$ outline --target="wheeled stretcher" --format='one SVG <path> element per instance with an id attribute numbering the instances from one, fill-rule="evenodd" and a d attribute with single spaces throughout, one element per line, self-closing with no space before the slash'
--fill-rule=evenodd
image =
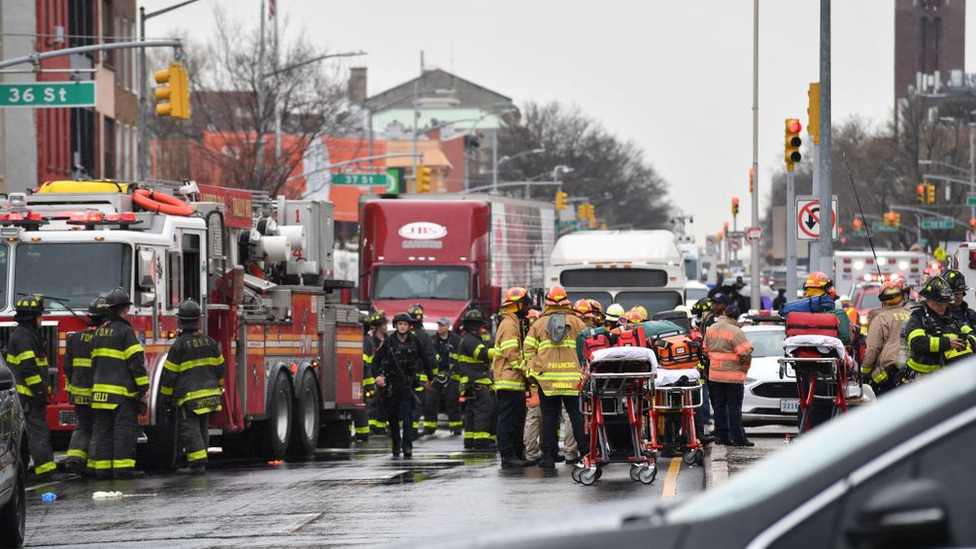
<path id="1" fill-rule="evenodd" d="M 784 339 L 785 358 L 779 359 L 781 378 L 792 378 L 796 380 L 799 400 L 798 421 L 800 434 L 811 429 L 810 416 L 815 403 L 829 403 L 831 407 L 830 415 L 833 417 L 847 411 L 847 399 L 852 396 L 848 394 L 852 387 L 859 388 L 859 384 L 855 381 L 856 374 L 854 362 L 847 353 L 843 344 L 838 338 L 819 335 L 798 335 Z"/>

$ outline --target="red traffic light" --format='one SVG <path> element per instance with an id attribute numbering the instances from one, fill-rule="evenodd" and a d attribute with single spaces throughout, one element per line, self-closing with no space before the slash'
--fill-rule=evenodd
<path id="1" fill-rule="evenodd" d="M 976 218 L 970 218 L 969 222 L 969 226 L 971 231 L 976 231 Z"/>
<path id="2" fill-rule="evenodd" d="M 739 198 L 737 197 L 733 197 L 732 200 L 732 204 L 737 206 L 738 204 L 739 206 Z"/>
<path id="3" fill-rule="evenodd" d="M 792 119 L 788 124 L 787 129 L 792 133 L 799 133 L 802 129 L 802 125 L 798 119 Z"/>

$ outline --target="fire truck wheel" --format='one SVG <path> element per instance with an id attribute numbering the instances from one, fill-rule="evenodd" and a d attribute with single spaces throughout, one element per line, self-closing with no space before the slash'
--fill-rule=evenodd
<path id="1" fill-rule="evenodd" d="M 265 446 L 265 453 L 270 459 L 280 460 L 286 455 L 292 431 L 291 415 L 292 403 L 292 392 L 288 375 L 283 371 L 279 371 L 275 378 L 271 393 L 267 413 L 268 417 L 262 430 L 262 436 Z"/>
<path id="2" fill-rule="evenodd" d="M 301 380 L 294 405 L 294 413 L 292 421 L 293 428 L 290 453 L 296 456 L 308 456 L 314 454 L 318 443 L 320 424 L 320 402 L 318 388 L 315 377 L 310 371 L 306 371 Z"/>

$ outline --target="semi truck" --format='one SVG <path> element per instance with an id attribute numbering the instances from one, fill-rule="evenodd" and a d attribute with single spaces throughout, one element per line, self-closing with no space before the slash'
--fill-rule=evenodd
<path id="1" fill-rule="evenodd" d="M 174 462 L 173 422 L 160 405 L 159 382 L 168 351 L 177 336 L 177 307 L 184 298 L 196 299 L 204 309 L 202 329 L 218 342 L 227 364 L 223 410 L 211 416 L 211 429 L 218 430 L 225 453 L 260 454 L 277 460 L 288 454 L 311 454 L 320 442 L 343 443 L 348 440 L 348 421 L 353 411 L 362 408 L 362 336 L 355 307 L 334 302 L 335 287 L 351 285 L 332 279 L 332 204 L 322 201 L 271 199 L 266 193 L 199 185 L 167 186 L 107 181 L 58 181 L 43 184 L 32 194 L 12 193 L 0 211 L 0 342 L 5 346 L 13 326 L 13 305 L 19 295 L 42 294 L 48 309 L 42 320 L 50 366 L 48 374 L 53 393 L 47 410 L 50 428 L 56 432 L 70 431 L 75 423 L 74 409 L 68 401 L 62 363 L 68 336 L 84 327 L 88 303 L 99 294 L 120 286 L 132 296 L 130 321 L 144 349 L 150 384 L 148 402 L 139 419 L 145 430 L 144 463 L 164 467 Z"/>
<path id="2" fill-rule="evenodd" d="M 633 230 L 629 231 L 582 231 L 563 236 L 557 241 L 550 258 L 550 266 L 546 278 L 549 285 L 560 284 L 566 289 L 573 301 L 583 298 L 598 300 L 605 308 L 612 303 L 619 303 L 626 309 L 641 304 L 651 314 L 671 309 L 683 303 L 687 279 L 684 258 L 677 246 L 673 232 L 664 230 Z"/>
<path id="3" fill-rule="evenodd" d="M 391 314 L 405 310 L 413 304 L 421 304 L 425 312 L 425 329 L 434 330 L 437 319 L 445 317 L 458 327 L 462 314 L 472 307 L 488 315 L 496 313 L 504 290 L 512 285 L 538 289 L 543 286 L 546 265 L 554 242 L 555 222 L 554 207 L 549 203 L 482 194 L 419 194 L 392 198 L 364 196 L 361 203 L 362 235 L 360 241 L 360 294 L 366 305 Z"/>

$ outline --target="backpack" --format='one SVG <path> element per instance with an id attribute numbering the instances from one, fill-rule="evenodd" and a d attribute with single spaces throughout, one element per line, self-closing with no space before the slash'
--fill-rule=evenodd
<path id="1" fill-rule="evenodd" d="M 639 325 L 629 330 L 621 330 L 619 334 L 615 334 L 616 336 L 613 346 L 618 347 L 649 347 L 648 338 L 643 327 Z"/>
<path id="2" fill-rule="evenodd" d="M 780 308 L 779 315 L 785 317 L 791 313 L 797 312 L 804 313 L 822 313 L 834 310 L 835 306 L 834 300 L 828 294 L 792 301 L 785 304 Z"/>
<path id="3" fill-rule="evenodd" d="M 702 340 L 694 339 L 686 335 L 674 335 L 657 339 L 654 343 L 653 348 L 658 359 L 659 366 L 664 369 L 697 369 L 702 356 Z"/>
<path id="4" fill-rule="evenodd" d="M 592 360 L 593 353 L 597 350 L 612 347 L 613 343 L 610 333 L 603 329 L 587 330 L 584 332 L 583 353 L 584 358 L 588 361 Z"/>

